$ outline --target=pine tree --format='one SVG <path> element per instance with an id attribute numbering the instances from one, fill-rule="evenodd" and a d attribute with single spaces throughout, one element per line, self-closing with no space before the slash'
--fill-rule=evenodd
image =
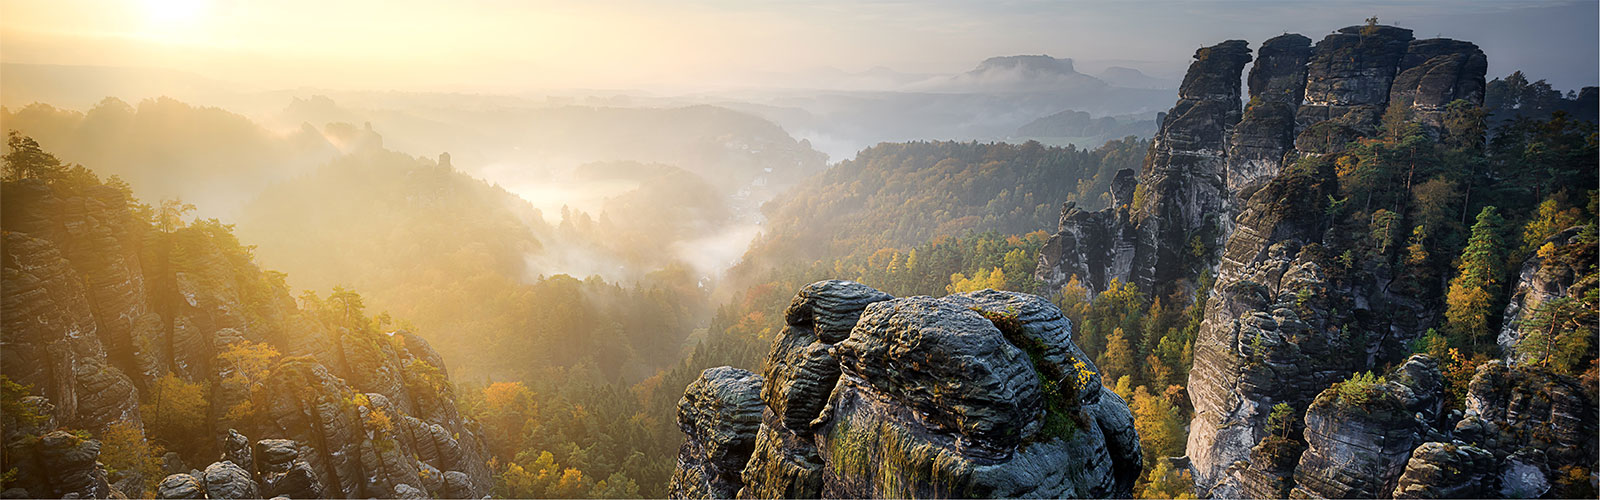
<path id="1" fill-rule="evenodd" d="M 1491 316 L 1501 283 L 1502 263 L 1504 258 L 1505 246 L 1502 235 L 1504 222 L 1495 206 L 1487 206 L 1481 211 L 1472 227 L 1469 241 L 1458 262 L 1458 275 L 1452 280 L 1447 294 L 1446 327 L 1458 345 L 1462 344 L 1469 345 L 1476 351 L 1482 337 L 1489 333 Z"/>

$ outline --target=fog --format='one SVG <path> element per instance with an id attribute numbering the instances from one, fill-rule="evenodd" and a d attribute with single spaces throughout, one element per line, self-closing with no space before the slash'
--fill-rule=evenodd
<path id="1" fill-rule="evenodd" d="M 0 3 L 0 128 L 23 130 L 67 160 L 125 178 L 147 200 L 182 198 L 199 206 L 199 215 L 231 221 L 266 188 L 315 174 L 335 157 L 380 149 L 430 160 L 449 152 L 451 168 L 520 197 L 540 215 L 527 229 L 542 245 L 523 257 L 530 277 L 562 273 L 630 282 L 662 266 L 681 264 L 710 280 L 737 260 L 761 229 L 761 204 L 863 148 L 885 141 L 933 140 L 1024 141 L 1092 148 L 1109 139 L 1153 132 L 1156 112 L 1168 109 L 1193 49 L 1231 37 L 1258 42 L 1287 31 L 1318 38 L 1330 28 L 1361 23 L 1366 17 L 1412 29 L 1420 37 L 1442 36 L 1473 40 L 1489 55 L 1491 78 L 1519 69 L 1565 90 L 1596 83 L 1596 3 L 1587 1 L 1359 1 L 1286 4 L 1266 1 L 1058 2 L 653 2 L 240 2 L 229 0 L 58 1 Z"/>
<path id="2" fill-rule="evenodd" d="M 1091 71 L 1117 65 L 1168 78 L 1180 76 L 1188 54 L 1197 46 L 1240 37 L 1255 42 L 1283 32 L 1299 32 L 1316 39 L 1331 27 L 1356 24 L 1368 16 L 1416 30 L 1420 38 L 1437 35 L 1473 40 L 1483 45 L 1496 76 L 1519 68 L 1547 78 L 1559 88 L 1591 84 L 1596 71 L 1596 3 L 1584 0 L 1442 1 L 1437 0 L 1290 2 L 1259 1 L 1049 2 L 878 1 L 748 2 L 726 0 L 566 2 L 562 1 L 502 2 L 487 0 L 448 2 L 358 0 L 345 2 L 196 0 L 6 2 L 1 37 L 4 62 L 161 68 L 188 72 L 257 89 L 302 87 L 498 93 L 550 92 L 567 89 L 642 90 L 677 94 L 753 87 L 791 87 L 841 72 L 953 74 L 995 55 L 1041 54 L 1097 61 Z"/>

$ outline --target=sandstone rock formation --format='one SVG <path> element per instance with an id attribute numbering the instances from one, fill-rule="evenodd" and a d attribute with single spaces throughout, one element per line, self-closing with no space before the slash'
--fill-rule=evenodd
<path id="1" fill-rule="evenodd" d="M 1306 64 L 1311 52 L 1310 39 L 1298 34 L 1286 34 L 1264 41 L 1248 76 L 1250 98 L 1241 119 L 1229 140 L 1225 178 L 1226 189 L 1242 199 L 1248 199 L 1249 194 L 1262 183 L 1278 175 L 1283 169 L 1286 155 L 1293 150 L 1295 114 L 1304 98 L 1306 79 Z"/>
<path id="2" fill-rule="evenodd" d="M 1226 231 L 1229 197 L 1225 180 L 1229 143 L 1233 128 L 1240 120 L 1240 75 L 1251 58 L 1247 42 L 1234 40 L 1198 50 L 1179 90 L 1179 100 L 1164 118 L 1135 186 L 1120 174 L 1114 183 L 1112 206 L 1098 212 L 1079 211 L 1070 204 L 1064 207 L 1057 232 L 1041 252 L 1036 276 L 1053 292 L 1076 276 L 1091 293 L 1103 291 L 1112 279 L 1135 283 L 1145 290 L 1168 286 L 1178 277 L 1187 274 L 1197 263 L 1188 257 L 1193 239 L 1212 248 L 1219 246 Z"/>
<path id="3" fill-rule="evenodd" d="M 7 378 L 33 390 L 38 408 L 47 410 L 50 428 L 5 425 L 5 469 L 17 467 L 18 495 L 108 497 L 115 492 L 95 465 L 98 443 L 69 434 L 48 433 L 57 425 L 98 435 L 113 423 L 128 422 L 141 429 L 140 396 L 158 377 L 170 374 L 205 387 L 210 410 L 197 434 L 213 447 L 183 452 L 222 457 L 203 472 L 169 478 L 156 493 L 166 496 L 252 497 L 285 494 L 298 497 L 391 497 L 406 492 L 428 496 L 477 497 L 488 493 L 491 479 L 476 424 L 459 416 L 443 361 L 423 340 L 409 333 L 340 328 L 300 310 L 286 286 L 257 268 L 224 225 L 202 222 L 190 227 L 160 228 L 134 215 L 125 192 L 108 185 L 26 179 L 4 182 L 4 303 L 0 315 L 0 367 Z M 217 355 L 246 342 L 272 346 L 283 358 L 255 384 L 235 375 L 239 368 Z M 420 485 L 419 470 L 455 472 L 451 484 Z M 254 450 L 245 436 L 292 439 L 292 455 L 280 444 Z M 227 410 L 246 403 L 251 412 L 223 419 Z"/>
<path id="4" fill-rule="evenodd" d="M 761 424 L 762 406 L 760 394 L 763 378 L 748 371 L 730 367 L 706 369 L 687 389 L 679 404 L 678 420 L 682 429 L 689 437 L 680 449 L 678 465 L 669 485 L 669 495 L 675 498 L 733 498 L 743 485 L 740 473 L 755 447 L 756 433 Z"/>
<path id="5" fill-rule="evenodd" d="M 896 299 L 854 282 L 824 281 L 807 286 L 795 297 L 767 364 L 765 379 L 727 367 L 709 370 L 687 390 L 680 415 L 688 435 L 671 490 L 674 497 L 727 498 L 729 479 L 721 462 L 712 468 L 703 450 L 713 443 L 752 443 L 740 476 L 738 498 L 897 497 L 1100 497 L 1129 495 L 1141 468 L 1139 441 L 1125 402 L 1101 386 L 1093 364 L 1071 341 L 1071 325 L 1051 303 L 1037 296 L 988 290 L 940 298 L 920 297 Z M 763 384 L 757 408 L 747 408 L 752 383 Z M 819 333 L 836 326 L 848 336 Z M 720 430 L 737 429 L 738 439 L 730 438 Z M 708 407 L 738 409 L 705 412 Z"/>
<path id="6" fill-rule="evenodd" d="M 1504 320 L 1496 341 L 1505 359 L 1512 362 L 1519 361 L 1521 357 L 1518 353 L 1517 344 L 1521 337 L 1524 315 L 1538 308 L 1540 304 L 1563 297 L 1582 298 L 1585 291 L 1600 285 L 1592 282 L 1579 282 L 1580 271 L 1571 263 L 1556 259 L 1548 261 L 1536 254 L 1527 258 L 1520 267 L 1517 280 L 1511 289 L 1509 300 L 1503 315 Z M 1545 244 L 1564 246 L 1575 243 L 1581 228 L 1573 227 L 1545 240 Z"/>
<path id="7" fill-rule="evenodd" d="M 1178 105 L 1167 115 L 1134 188 L 1114 184 L 1111 208 L 1091 213 L 1066 204 L 1057 233 L 1042 250 L 1036 275 L 1052 293 L 1074 277 L 1093 295 L 1120 278 L 1160 297 L 1196 280 L 1203 269 L 1215 271 L 1195 346 L 1188 390 L 1194 409 L 1186 457 L 1200 494 L 1221 497 L 1437 497 L 1539 495 L 1593 478 L 1593 390 L 1579 390 L 1570 380 L 1528 366 L 1484 368 L 1472 384 L 1467 414 L 1442 415 L 1440 375 L 1431 358 L 1403 358 L 1408 343 L 1440 320 L 1432 299 L 1400 285 L 1396 269 L 1378 259 L 1341 258 L 1325 249 L 1349 244 L 1326 210 L 1338 188 L 1333 164 L 1318 157 L 1341 151 L 1351 140 L 1377 133 L 1386 113 L 1440 135 L 1452 101 L 1482 104 L 1486 58 L 1474 43 L 1445 39 L 1414 40 L 1410 30 L 1373 24 L 1340 29 L 1318 42 L 1290 33 L 1262 43 L 1248 78 L 1251 99 L 1241 117 L 1237 110 L 1238 68 L 1250 58 L 1241 41 L 1202 49 L 1185 80 Z M 1511 363 L 1521 315 L 1542 302 L 1596 285 L 1576 282 L 1577 271 L 1535 258 L 1525 263 L 1509 307 L 1500 341 Z M 1351 406 L 1336 388 L 1354 373 L 1395 365 L 1386 382 L 1371 385 L 1370 401 Z M 1268 414 L 1281 403 L 1293 414 L 1291 428 L 1268 431 Z M 1561 422 L 1535 431 L 1527 421 Z M 1554 239 L 1558 246 L 1573 236 L 1569 232 Z"/>

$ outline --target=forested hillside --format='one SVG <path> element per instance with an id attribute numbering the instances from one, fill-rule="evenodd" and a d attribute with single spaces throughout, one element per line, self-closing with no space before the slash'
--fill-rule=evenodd
<path id="1" fill-rule="evenodd" d="M 261 270 L 228 224 L 188 216 L 194 207 L 170 200 L 154 205 L 140 203 L 118 176 L 102 181 L 84 166 L 64 164 L 32 138 L 11 132 L 4 160 L 4 377 L 4 481 L 10 495 L 46 497 L 264 496 L 327 497 L 430 495 L 464 497 L 487 493 L 493 485 L 478 424 L 460 415 L 445 363 L 426 341 L 401 327 L 387 314 L 370 315 L 357 291 L 336 287 L 326 296 L 307 290 L 294 299 L 282 273 Z"/>
<path id="2" fill-rule="evenodd" d="M 37 103 L 17 109 L 0 108 L 0 128 L 20 131 L 48 146 L 65 162 L 89 165 L 103 175 L 115 175 L 127 181 L 140 197 L 151 200 L 184 198 L 203 207 L 201 212 L 212 217 L 230 217 L 263 186 L 303 173 L 338 155 L 343 147 L 353 147 L 358 144 L 339 144 L 325 137 L 324 131 L 309 125 L 282 133 L 268 129 L 244 116 L 220 108 L 196 106 L 165 97 L 132 103 L 108 97 L 86 111 L 74 111 Z M 330 127 L 328 136 L 337 136 Z"/>
<path id="3" fill-rule="evenodd" d="M 1094 150 L 1043 146 L 1033 141 L 1026 144 L 933 142 L 886 143 L 861 151 L 855 158 L 838 164 L 762 207 L 767 218 L 762 234 L 734 272 L 739 278 L 759 276 L 763 270 L 790 264 L 812 265 L 850 257 L 864 257 L 885 248 L 908 248 L 941 236 L 959 237 L 970 233 L 995 232 L 1006 235 L 1020 235 L 1052 226 L 1063 200 L 1083 199 L 1086 204 L 1105 203 L 1101 196 L 1118 170 L 1138 167 L 1147 144 L 1132 137 L 1110 142 Z"/>

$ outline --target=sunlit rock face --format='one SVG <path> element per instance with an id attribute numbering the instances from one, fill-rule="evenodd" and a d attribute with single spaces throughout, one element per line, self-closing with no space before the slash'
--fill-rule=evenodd
<path id="1" fill-rule="evenodd" d="M 939 298 L 919 297 L 896 299 L 854 282 L 826 281 L 809 285 L 798 294 L 789 310 L 788 323 L 765 367 L 766 379 L 728 367 L 711 369 L 687 389 L 684 401 L 718 401 L 719 411 L 681 411 L 688 439 L 674 477 L 674 497 L 727 498 L 731 483 L 724 464 L 707 459 L 740 455 L 703 452 L 719 443 L 754 443 L 739 477 L 738 498 L 1083 497 L 1129 496 L 1141 469 L 1141 450 L 1126 403 L 1101 386 L 1093 364 L 1071 341 L 1071 325 L 1050 302 L 1034 295 L 988 290 Z M 823 325 L 850 325 L 847 337 L 814 334 Z M 750 409 L 751 383 L 761 384 L 763 409 Z"/>
<path id="2" fill-rule="evenodd" d="M 492 480 L 475 423 L 459 415 L 443 360 L 424 340 L 407 332 L 354 332 L 332 328 L 303 314 L 283 287 L 241 255 L 231 234 L 202 227 L 160 228 L 134 215 L 124 192 L 108 185 L 48 183 L 26 178 L 4 183 L 4 304 L 0 311 L 0 367 L 8 379 L 32 388 L 28 406 L 42 409 L 49 422 L 36 430 L 8 422 L 3 426 L 8 468 L 15 467 L 14 494 L 33 497 L 138 495 L 144 483 L 139 471 L 107 471 L 99 465 L 100 442 L 54 429 L 85 429 L 98 436 L 113 424 L 128 423 L 142 431 L 140 402 L 157 378 L 168 374 L 204 388 L 211 410 L 192 432 L 220 444 L 221 459 L 198 470 L 162 479 L 149 495 L 186 498 L 323 497 L 480 497 L 489 493 Z M 240 368 L 219 354 L 246 341 L 270 346 L 282 355 L 253 389 L 231 376 Z M 249 401 L 253 410 L 246 417 L 222 418 L 226 410 Z M 265 438 L 253 447 L 247 436 Z"/>

